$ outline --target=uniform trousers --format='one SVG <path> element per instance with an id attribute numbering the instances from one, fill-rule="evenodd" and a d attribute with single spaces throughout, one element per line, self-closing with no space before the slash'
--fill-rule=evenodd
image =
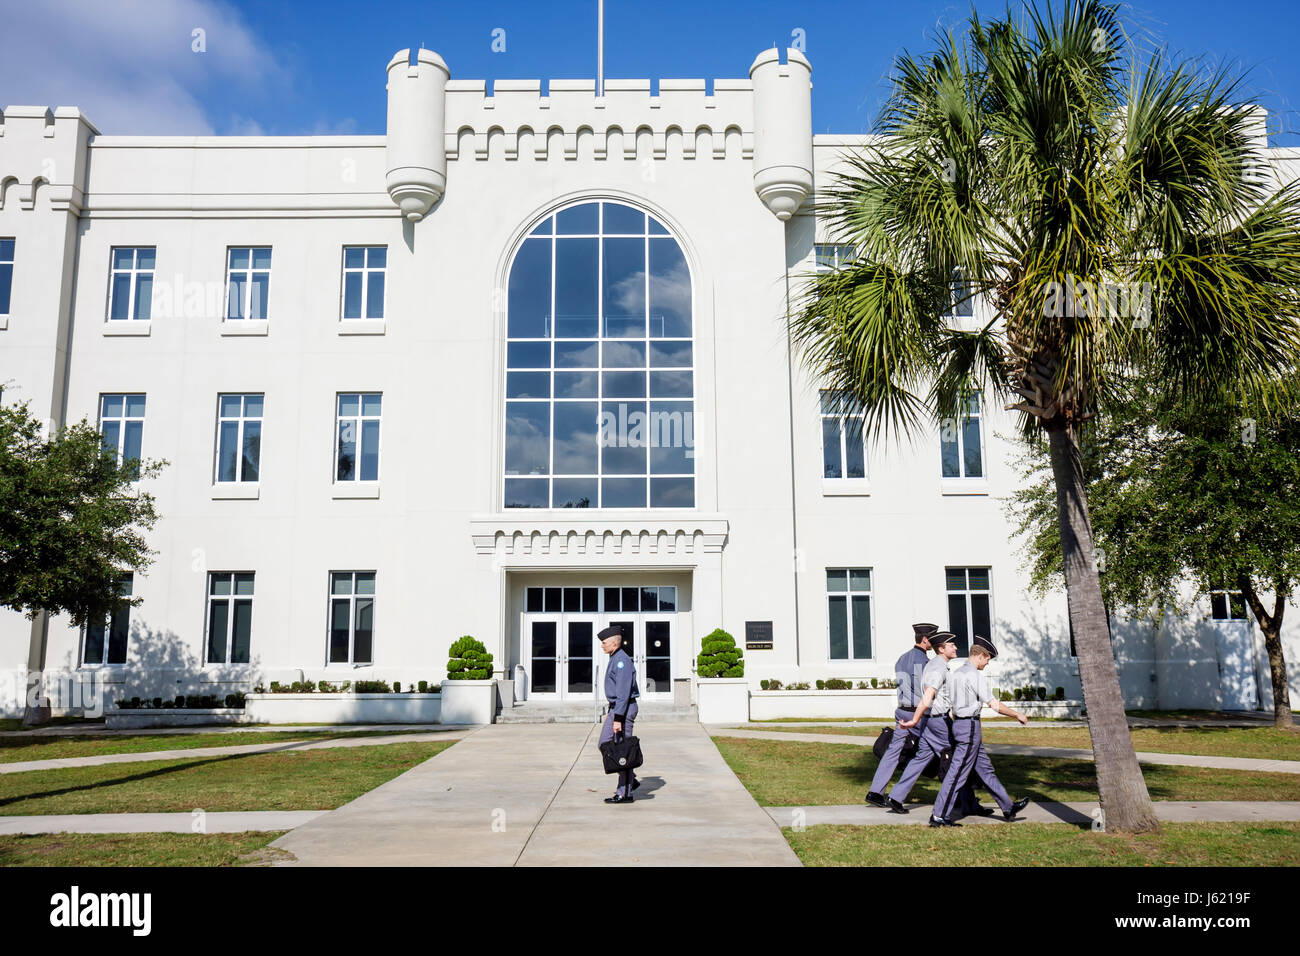
<path id="1" fill-rule="evenodd" d="M 871 784 L 870 791 L 874 793 L 883 793 L 895 771 L 898 765 L 903 746 L 909 734 L 918 732 L 915 728 L 911 731 L 904 730 L 895 726 L 895 730 L 892 740 L 880 762 Z M 914 709 L 896 708 L 896 720 L 901 721 L 910 720 L 914 713 Z"/>
<path id="2" fill-rule="evenodd" d="M 1012 802 L 996 775 L 991 762 L 983 746 L 981 724 L 978 719 L 953 719 L 954 748 L 952 760 L 934 807 L 934 815 L 947 820 L 957 807 L 959 794 L 974 773 L 978 773 L 984 785 L 1004 813 L 1011 810 Z"/>
<path id="3" fill-rule="evenodd" d="M 635 773 L 633 769 L 619 772 L 619 783 L 615 791 L 618 796 L 626 796 L 632 793 L 632 785 L 635 780 Z M 615 735 L 612 727 L 615 715 L 611 703 L 605 718 L 599 740 L 598 745 L 613 739 Z M 636 700 L 632 700 L 624 719 L 621 733 L 626 736 L 632 735 L 633 724 L 639 709 Z"/>
<path id="4" fill-rule="evenodd" d="M 918 749 L 911 761 L 906 765 L 898 781 L 888 795 L 891 799 L 903 803 L 929 763 L 946 749 L 953 750 L 954 743 L 950 721 L 945 715 L 932 715 L 928 713 L 923 715 L 921 723 L 913 731 L 919 738 Z M 958 815 L 965 815 L 973 811 L 978 804 L 974 794 L 976 774 L 972 774 L 959 792 L 955 810 Z"/>

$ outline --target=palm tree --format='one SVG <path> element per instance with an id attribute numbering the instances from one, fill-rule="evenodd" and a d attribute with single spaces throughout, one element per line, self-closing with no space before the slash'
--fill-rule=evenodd
<path id="1" fill-rule="evenodd" d="M 901 54 L 872 140 L 816 200 L 837 240 L 855 246 L 855 260 L 837 271 L 810 276 L 790 316 L 792 338 L 808 367 L 821 381 L 862 404 L 866 428 L 877 438 L 906 435 L 962 414 L 966 395 L 977 388 L 1011 403 L 1023 433 L 1049 442 L 1071 615 L 1106 828 L 1134 833 L 1158 826 L 1128 732 L 1099 582 L 1080 459 L 1079 430 L 1100 401 L 1138 375 L 1191 402 L 1229 395 L 1278 402 L 1277 382 L 1300 356 L 1300 193 L 1271 184 L 1265 164 L 1261 113 L 1241 97 L 1240 80 L 1128 43 L 1114 4 L 1070 0 L 1058 9 L 1029 6 L 1024 17 L 983 22 L 973 13 L 965 37 L 941 36 L 938 50 L 924 57 Z M 961 296 L 977 296 L 990 305 L 991 320 L 958 325 L 948 318 L 956 275 Z"/>

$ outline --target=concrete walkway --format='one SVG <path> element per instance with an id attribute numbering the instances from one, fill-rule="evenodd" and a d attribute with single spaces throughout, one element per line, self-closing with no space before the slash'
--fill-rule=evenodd
<path id="1" fill-rule="evenodd" d="M 1184 766 L 1273 773 L 1300 774 L 1300 761 L 1256 758 L 1239 758 L 1218 756 L 1138 752 L 1136 756 L 1140 763 L 1156 765 Z M 720 725 L 707 725 L 711 736 L 845 744 L 852 744 L 869 748 L 875 743 L 873 735 L 825 734 L 794 732 L 740 730 Z M 1088 749 L 1059 748 L 990 743 L 986 743 L 985 748 L 991 754 L 1030 756 L 1065 759 L 1093 760 L 1093 752 Z"/>
<path id="2" fill-rule="evenodd" d="M 0 774 L 124 763 L 201 758 L 306 750 L 374 746 L 388 744 L 462 739 L 469 732 L 464 730 L 448 730 L 423 733 L 410 733 L 361 737 L 342 737 L 330 740 L 273 742 L 258 744 L 194 748 L 74 757 L 0 763 Z"/>
<path id="3" fill-rule="evenodd" d="M 209 734 L 333 732 L 375 731 L 404 729 L 415 730 L 468 729 L 474 725 L 440 724 L 436 723 L 420 724 L 344 724 L 298 725 L 245 723 L 221 725 L 201 725 L 169 727 L 123 728 L 108 728 L 101 722 L 73 725 L 50 725 L 18 730 L 0 731 L 0 737 L 32 737 L 135 736 Z"/>
<path id="4" fill-rule="evenodd" d="M 613 791 L 613 778 L 605 776 L 596 746 L 597 728 L 587 724 L 516 724 L 484 726 L 453 747 L 348 804 L 277 839 L 271 846 L 291 852 L 300 865 L 699 865 L 798 866 L 798 860 L 775 825 L 726 765 L 701 724 L 649 721 L 635 727 L 646 754 L 641 786 L 630 805 L 605 805 L 602 799 Z"/>
<path id="5" fill-rule="evenodd" d="M 1300 822 L 1300 801 L 1229 801 L 1152 801 L 1157 817 L 1163 822 Z M 765 808 L 773 821 L 784 827 L 826 824 L 847 825 L 928 825 L 930 805 L 918 804 L 911 807 L 908 814 L 896 814 L 864 805 L 844 805 Z M 1098 809 L 1098 803 L 1074 802 L 1032 802 L 1018 817 L 1027 822 L 1050 823 L 1091 824 Z M 1000 815 L 992 817 L 967 816 L 960 819 L 961 824 L 990 824 L 1007 825 Z"/>
<path id="6" fill-rule="evenodd" d="M 188 812 L 0 816 L 0 835 L 70 833 L 206 833 L 234 833 L 250 831 L 261 832 L 292 829 L 330 812 L 325 810 L 297 811 L 203 812 L 201 816 Z"/>

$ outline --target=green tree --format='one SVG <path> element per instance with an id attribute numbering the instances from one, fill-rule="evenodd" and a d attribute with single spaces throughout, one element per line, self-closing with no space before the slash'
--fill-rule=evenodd
<path id="1" fill-rule="evenodd" d="M 42 423 L 30 415 L 27 404 L 0 407 L 0 499 L 6 503 L 0 514 L 0 603 L 33 619 L 42 614 L 66 614 L 75 627 L 106 619 L 123 600 L 117 590 L 121 574 L 146 570 L 154 558 L 142 532 L 153 527 L 157 517 L 152 496 L 134 484 L 137 478 L 154 478 L 167 462 L 128 460 L 118 463 L 115 450 L 104 449 L 100 434 L 86 420 L 46 434 Z M 30 673 L 44 669 L 44 628 L 34 628 L 28 664 Z"/>
<path id="2" fill-rule="evenodd" d="M 1171 400 L 1146 381 L 1139 381 L 1087 423 L 1082 444 L 1082 462 L 1099 565 L 1101 589 L 1106 605 L 1158 623 L 1168 615 L 1185 613 L 1186 585 L 1191 584 L 1194 599 L 1218 589 L 1240 590 L 1260 626 L 1269 658 L 1276 726 L 1293 726 L 1285 659 L 1280 634 L 1286 607 L 1300 583 L 1300 403 L 1285 405 L 1271 413 L 1228 404 L 1188 407 Z M 1027 481 L 1007 505 L 1029 543 L 1031 581 L 1041 594 L 1061 581 L 1063 565 L 1051 483 L 1041 443 L 1029 443 L 1024 461 Z"/>
<path id="3" fill-rule="evenodd" d="M 1158 827 L 1129 736 L 1097 573 L 1078 433 L 1103 396 L 1136 371 L 1192 402 L 1224 392 L 1276 398 L 1274 380 L 1300 359 L 1300 196 L 1294 187 L 1269 192 L 1259 117 L 1232 78 L 1129 45 L 1114 3 L 1070 1 L 985 23 L 973 12 L 965 37 L 945 34 L 933 54 L 897 58 L 890 96 L 874 128 L 881 140 L 862 149 L 816 202 L 836 241 L 853 244 L 857 258 L 843 269 L 809 277 L 791 316 L 791 339 L 816 377 L 862 404 L 867 427 L 876 438 L 911 434 L 935 421 L 955 420 L 970 389 L 1013 400 L 1023 434 L 1044 433 L 1050 453 L 1066 581 L 1106 827 L 1131 833 Z M 948 318 L 954 276 L 962 281 L 960 294 L 989 303 L 991 319 L 960 324 Z"/>

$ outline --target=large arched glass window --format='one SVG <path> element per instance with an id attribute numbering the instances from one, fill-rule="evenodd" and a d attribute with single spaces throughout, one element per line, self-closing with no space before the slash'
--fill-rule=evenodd
<path id="1" fill-rule="evenodd" d="M 689 272 L 681 247 L 662 224 L 639 209 L 615 202 L 589 202 L 560 210 L 543 220 L 522 243 L 509 273 L 504 448 L 504 507 L 509 508 L 621 508 L 694 507 L 694 409 L 692 296 Z"/>

